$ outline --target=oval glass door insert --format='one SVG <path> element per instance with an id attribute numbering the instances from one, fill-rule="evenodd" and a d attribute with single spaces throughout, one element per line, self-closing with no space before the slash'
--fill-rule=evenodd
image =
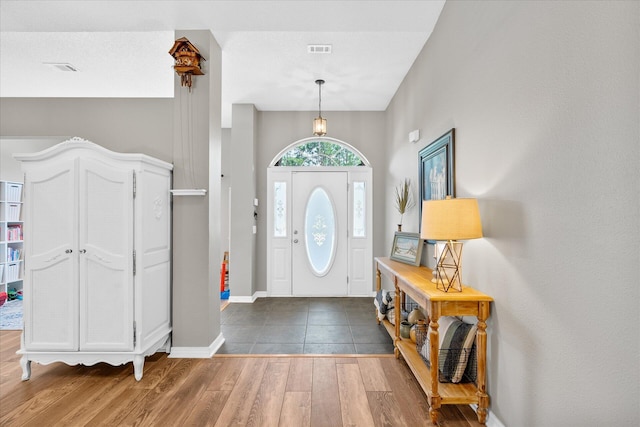
<path id="1" fill-rule="evenodd" d="M 309 263 L 315 276 L 324 276 L 329 272 L 335 255 L 336 241 L 335 209 L 329 196 L 325 190 L 319 187 L 313 190 L 307 202 L 305 214 L 305 231 L 306 251 Z"/>

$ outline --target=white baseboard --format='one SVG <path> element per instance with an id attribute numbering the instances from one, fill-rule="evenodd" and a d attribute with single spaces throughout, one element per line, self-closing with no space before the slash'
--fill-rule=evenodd
<path id="1" fill-rule="evenodd" d="M 487 415 L 486 424 L 485 422 L 486 427 L 505 427 L 505 426 L 495 415 L 494 416 L 490 410 L 487 410 Z M 477 412 L 477 405 L 475 404 L 470 404 L 471 408 L 475 411 Z"/>
<path id="2" fill-rule="evenodd" d="M 167 358 L 211 358 L 217 351 L 222 345 L 225 341 L 225 340 L 221 332 L 218 337 L 207 347 L 171 347 L 171 351 Z"/>
<path id="3" fill-rule="evenodd" d="M 251 296 L 236 296 L 230 295 L 229 300 L 230 303 L 252 303 L 258 298 L 262 298 L 267 297 L 267 292 L 265 291 L 257 291 Z"/>

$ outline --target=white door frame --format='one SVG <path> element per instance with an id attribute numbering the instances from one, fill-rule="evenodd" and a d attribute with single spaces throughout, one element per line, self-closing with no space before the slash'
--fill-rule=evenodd
<path id="1" fill-rule="evenodd" d="M 291 202 L 293 175 L 297 171 L 312 172 L 345 171 L 348 177 L 348 205 L 347 209 L 348 239 L 347 261 L 348 281 L 348 296 L 373 296 L 373 271 L 372 200 L 373 196 L 372 185 L 372 169 L 366 158 L 357 150 L 345 142 L 332 138 L 321 138 L 315 137 L 301 140 L 289 145 L 274 157 L 267 171 L 267 296 L 292 296 L 292 233 Z M 294 147 L 313 141 L 326 141 L 340 145 L 352 151 L 362 159 L 364 166 L 346 167 L 296 167 L 274 166 L 284 153 Z M 277 207 L 281 219 L 279 231 L 275 231 L 275 207 L 276 185 L 284 196 L 284 202 Z M 363 215 L 365 224 L 364 233 L 360 232 L 360 236 L 354 234 L 354 216 Z M 364 205 L 356 206 L 354 183 L 360 187 L 364 183 Z"/>

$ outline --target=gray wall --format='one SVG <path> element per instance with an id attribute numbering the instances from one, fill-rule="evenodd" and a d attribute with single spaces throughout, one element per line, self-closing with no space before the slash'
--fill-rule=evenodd
<path id="1" fill-rule="evenodd" d="M 135 153 L 140 152 L 172 163 L 173 124 L 172 120 L 173 99 L 136 99 L 46 98 L 0 98 L 0 134 L 3 138 L 12 136 L 47 137 L 62 135 L 78 136 L 96 143 L 114 151 Z"/>
<path id="2" fill-rule="evenodd" d="M 639 426 L 639 323 L 640 166 L 639 149 L 640 4 L 636 2 L 483 2 L 447 2 L 433 33 L 388 108 L 387 156 L 381 169 L 386 169 L 387 199 L 391 197 L 393 185 L 412 170 L 411 179 L 417 179 L 417 151 L 452 127 L 456 128 L 456 196 L 478 198 L 486 238 L 465 243 L 463 281 L 495 297 L 489 324 L 488 385 L 492 412 L 507 426 Z M 406 144 L 408 131 L 420 127 L 423 138 L 417 145 Z M 387 203 L 385 229 L 392 230 L 398 213 Z M 404 222 L 417 224 L 417 211 Z M 391 246 L 391 233 L 385 233 L 385 247 Z"/>
<path id="3" fill-rule="evenodd" d="M 206 60 L 203 64 L 204 76 L 194 76 L 192 90 L 181 86 L 177 74 L 174 79 L 175 91 L 173 118 L 173 148 L 174 176 L 173 189 L 207 189 L 207 196 L 173 196 L 173 347 L 209 347 L 220 333 L 219 286 L 219 261 L 221 233 L 220 201 L 221 195 L 221 153 L 222 145 L 221 124 L 221 49 L 209 31 L 176 31 L 176 38 L 186 37 L 195 45 Z"/>
<path id="4" fill-rule="evenodd" d="M 256 145 L 256 108 L 251 104 L 236 104 L 231 108 L 233 113 L 231 136 L 232 141 L 230 162 L 233 172 L 231 179 L 230 230 L 233 237 L 230 242 L 229 276 L 230 292 L 232 297 L 250 297 L 255 293 L 256 271 L 255 265 L 256 249 L 256 236 L 253 232 L 253 227 L 256 223 L 254 217 L 254 199 L 256 195 L 255 151 Z"/>
<path id="5" fill-rule="evenodd" d="M 25 137 L 17 138 L 10 138 L 0 137 L 0 180 L 9 181 L 23 182 L 24 176 L 21 167 L 21 163 L 13 158 L 13 153 L 33 153 L 41 151 L 51 147 L 71 137 L 44 138 L 46 137 L 34 138 Z"/>
<path id="6" fill-rule="evenodd" d="M 267 167 L 276 155 L 291 143 L 312 136 L 312 121 L 318 112 L 258 112 L 258 141 L 256 149 L 257 154 L 255 167 L 257 176 L 257 192 L 260 203 L 258 209 L 257 261 L 256 286 L 255 291 L 266 291 L 266 265 Z M 385 234 L 393 234 L 393 228 L 383 229 L 384 216 L 377 214 L 384 212 L 385 200 L 383 183 L 385 175 L 384 146 L 386 142 L 385 135 L 384 112 L 323 112 L 323 117 L 327 118 L 328 136 L 347 142 L 360 151 L 369 161 L 373 168 L 373 190 L 374 230 L 373 250 L 375 255 L 388 253 L 383 248 Z"/>

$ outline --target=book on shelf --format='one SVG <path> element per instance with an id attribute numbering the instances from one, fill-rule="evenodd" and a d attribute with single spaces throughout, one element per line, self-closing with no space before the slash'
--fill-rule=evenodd
<path id="1" fill-rule="evenodd" d="M 21 241 L 23 237 L 22 230 L 22 226 L 20 225 L 11 225 L 7 227 L 7 240 L 10 241 Z"/>
<path id="2" fill-rule="evenodd" d="M 21 261 L 22 249 L 18 249 L 10 247 L 8 247 L 7 250 L 7 262 L 10 262 Z"/>

